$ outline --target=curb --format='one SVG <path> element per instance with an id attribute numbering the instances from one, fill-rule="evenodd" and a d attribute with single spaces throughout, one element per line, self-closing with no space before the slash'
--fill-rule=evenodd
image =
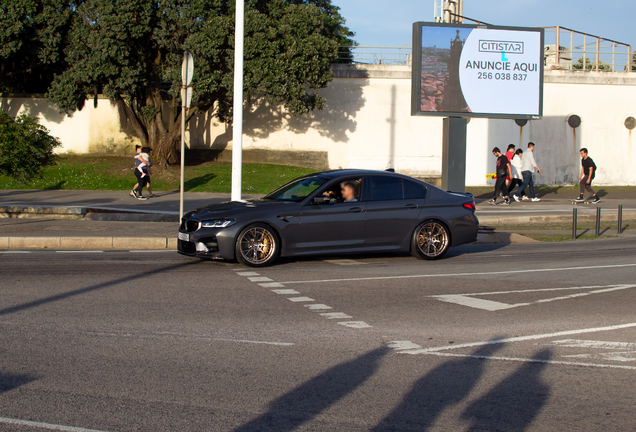
<path id="1" fill-rule="evenodd" d="M 177 239 L 172 237 L 0 237 L 0 248 L 7 249 L 19 248 L 22 249 L 117 249 L 136 250 L 177 249 Z"/>
<path id="2" fill-rule="evenodd" d="M 566 215 L 532 216 L 501 216 L 477 215 L 480 225 L 487 224 L 521 224 L 544 223 L 550 223 L 561 222 L 572 223 L 573 218 L 571 213 Z M 577 221 L 596 221 L 596 214 L 578 214 L 577 216 Z M 601 213 L 601 221 L 617 221 L 618 217 L 617 214 L 605 214 Z M 623 220 L 634 218 L 636 218 L 636 212 L 630 211 L 623 211 Z"/>
<path id="3" fill-rule="evenodd" d="M 64 220 L 75 220 L 116 221 L 147 222 L 179 222 L 179 215 L 174 212 L 169 212 L 142 210 L 99 207 L 49 207 L 9 206 L 0 206 L 0 218 L 42 218 Z"/>

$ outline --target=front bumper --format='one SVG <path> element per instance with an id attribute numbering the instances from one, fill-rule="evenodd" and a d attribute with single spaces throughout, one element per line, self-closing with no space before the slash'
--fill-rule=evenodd
<path id="1" fill-rule="evenodd" d="M 193 231 L 189 231 L 182 225 L 179 230 L 180 237 L 187 234 L 187 240 L 179 238 L 178 243 L 178 252 L 184 255 L 209 259 L 221 259 L 234 260 L 234 240 L 238 230 L 233 227 L 230 227 L 221 229 L 217 228 L 200 228 Z"/>

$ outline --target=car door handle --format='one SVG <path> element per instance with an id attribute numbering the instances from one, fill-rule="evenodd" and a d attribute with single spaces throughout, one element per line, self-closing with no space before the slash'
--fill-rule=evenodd
<path id="1" fill-rule="evenodd" d="M 358 213 L 358 212 L 362 212 L 363 210 L 363 209 L 359 207 L 355 207 L 350 209 L 349 208 L 349 212 Z"/>
<path id="2" fill-rule="evenodd" d="M 418 208 L 418 205 L 414 204 L 408 204 L 404 207 L 411 209 L 415 209 Z"/>

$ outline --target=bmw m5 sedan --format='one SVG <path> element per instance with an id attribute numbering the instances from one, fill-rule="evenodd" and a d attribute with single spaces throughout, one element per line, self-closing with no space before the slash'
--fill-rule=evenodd
<path id="1" fill-rule="evenodd" d="M 409 252 L 419 259 L 439 259 L 451 248 L 477 240 L 478 225 L 472 194 L 447 192 L 422 181 L 394 172 L 346 169 L 319 172 L 298 178 L 286 184 L 263 198 L 238 202 L 228 202 L 202 207 L 184 214 L 178 233 L 178 251 L 182 254 L 200 258 L 236 260 L 248 266 L 257 267 L 270 265 L 279 257 L 380 252 Z"/>

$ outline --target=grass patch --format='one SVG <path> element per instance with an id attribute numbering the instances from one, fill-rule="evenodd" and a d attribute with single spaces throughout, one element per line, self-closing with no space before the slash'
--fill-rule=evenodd
<path id="1" fill-rule="evenodd" d="M 22 184 L 8 177 L 0 175 L 0 189 L 87 190 L 130 190 L 136 182 L 133 170 L 133 160 L 131 156 L 113 156 L 103 155 L 95 156 L 61 155 L 56 166 L 44 169 L 42 179 L 35 179 L 27 184 Z M 315 169 L 290 166 L 263 164 L 243 164 L 243 192 L 247 194 L 267 194 L 283 184 L 300 176 L 314 172 Z M 185 175 L 185 190 L 193 192 L 208 192 L 229 193 L 231 189 L 231 165 L 213 162 L 192 166 L 186 166 Z M 166 191 L 179 189 L 180 166 L 172 166 L 164 169 L 157 166 L 152 169 L 152 190 Z"/>

